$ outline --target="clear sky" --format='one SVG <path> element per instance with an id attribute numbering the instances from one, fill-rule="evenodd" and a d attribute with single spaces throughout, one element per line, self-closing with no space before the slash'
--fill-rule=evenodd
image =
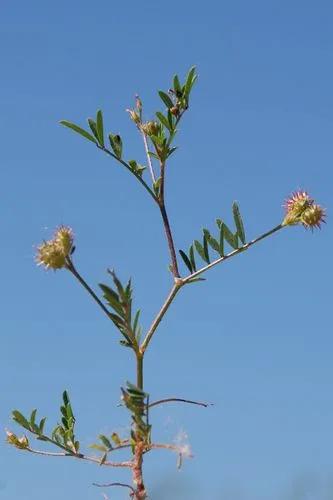
<path id="1" fill-rule="evenodd" d="M 129 422 L 125 411 L 118 406 L 121 384 L 134 377 L 132 356 L 118 345 L 118 334 L 67 272 L 45 272 L 34 264 L 35 245 L 50 236 L 54 227 L 62 223 L 73 226 L 76 237 L 75 263 L 92 286 L 107 280 L 106 267 L 114 267 L 123 280 L 132 275 L 137 306 L 143 309 L 143 325 L 147 328 L 169 290 L 168 255 L 159 216 L 150 199 L 130 175 L 86 141 L 58 124 L 60 118 L 82 123 L 102 107 L 107 129 L 122 134 L 126 157 L 145 161 L 141 142 L 125 110 L 133 104 L 135 92 L 141 95 L 149 119 L 160 105 L 156 90 L 168 88 L 174 72 L 183 76 L 192 64 L 197 65 L 199 76 L 188 115 L 184 118 L 168 173 L 167 201 L 177 247 L 185 249 L 204 227 L 213 229 L 216 216 L 231 222 L 231 206 L 234 199 L 240 203 L 249 239 L 281 222 L 285 197 L 296 188 L 305 188 L 332 213 L 333 5 L 329 0 L 175 2 L 92 1 L 0 1 L 1 88 L 0 99 L 1 228 L 2 242 L 0 266 L 2 287 L 0 368 L 1 372 L 0 427 L 14 427 L 9 412 L 16 407 L 26 413 L 35 407 L 55 425 L 62 391 L 68 388 L 77 416 L 78 434 L 87 447 L 99 433 L 125 432 Z M 146 361 L 146 387 L 153 399 L 174 396 L 215 402 L 211 409 L 170 405 L 156 410 L 152 416 L 157 441 L 173 440 L 180 431 L 187 432 L 195 457 L 178 473 L 175 456 L 158 451 L 145 459 L 146 480 L 153 500 L 328 500 L 333 498 L 332 227 L 330 223 L 314 234 L 299 227 L 288 229 L 207 274 L 207 281 L 182 290 L 151 346 Z M 127 479 L 125 474 L 68 459 L 35 457 L 8 447 L 2 439 L 0 446 L 0 499 L 15 500 L 101 499 L 103 492 L 91 484 Z M 108 491 L 111 500 L 128 498 L 123 490 Z"/>

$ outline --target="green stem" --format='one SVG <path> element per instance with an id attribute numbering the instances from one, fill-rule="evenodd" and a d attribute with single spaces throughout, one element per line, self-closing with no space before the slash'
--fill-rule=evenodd
<path id="1" fill-rule="evenodd" d="M 94 300 L 108 317 L 110 319 L 111 319 L 110 314 L 108 310 L 95 293 L 79 273 L 76 269 L 73 263 L 69 257 L 67 257 L 67 268 L 87 291 L 92 297 Z"/>
<path id="2" fill-rule="evenodd" d="M 139 350 L 136 354 L 137 368 L 137 387 L 142 390 L 143 390 L 143 367 L 144 353 L 140 351 Z"/>
<path id="3" fill-rule="evenodd" d="M 160 204 L 160 211 L 162 218 L 166 236 L 168 244 L 169 251 L 171 259 L 172 267 L 172 273 L 175 279 L 180 277 L 175 249 L 173 238 L 168 217 L 165 206 L 164 201 Z"/>
<path id="4" fill-rule="evenodd" d="M 165 204 L 165 197 L 164 193 L 165 189 L 165 163 L 161 162 L 160 166 L 161 176 L 161 180 L 159 197 L 158 202 L 167 240 L 172 266 L 172 273 L 175 279 L 180 277 L 178 267 L 177 258 L 171 229 L 166 209 Z"/>
<path id="5" fill-rule="evenodd" d="M 102 150 L 121 164 L 134 175 L 151 196 L 154 200 L 154 201 L 158 203 L 157 197 L 156 197 L 154 193 L 146 183 L 141 177 L 141 176 L 135 173 L 127 162 L 118 157 L 105 147 L 100 147 L 102 146 L 97 145 L 98 148 Z"/>

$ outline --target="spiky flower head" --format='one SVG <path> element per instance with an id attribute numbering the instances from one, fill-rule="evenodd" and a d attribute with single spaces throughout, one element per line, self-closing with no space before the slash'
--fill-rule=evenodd
<path id="1" fill-rule="evenodd" d="M 68 256 L 73 246 L 73 241 L 74 241 L 72 228 L 64 226 L 60 226 L 56 231 L 54 235 L 54 240 L 58 246 L 59 248 L 65 256 Z"/>
<path id="2" fill-rule="evenodd" d="M 144 122 L 141 126 L 141 129 L 145 134 L 149 136 L 156 135 L 159 133 L 160 129 L 160 128 L 159 124 L 155 121 L 149 121 L 145 123 Z"/>
<path id="3" fill-rule="evenodd" d="M 12 432 L 8 430 L 6 430 L 7 437 L 6 440 L 8 443 L 20 449 L 27 449 L 29 446 L 29 442 L 27 436 L 23 435 L 22 437 L 19 437 Z"/>
<path id="4" fill-rule="evenodd" d="M 321 223 L 325 221 L 325 210 L 317 204 L 315 204 L 314 199 L 305 191 L 300 190 L 295 192 L 286 200 L 285 204 L 286 214 L 284 219 L 282 225 L 292 225 L 301 224 L 307 228 L 320 228 Z"/>
<path id="5" fill-rule="evenodd" d="M 142 123 L 142 109 L 143 107 L 142 102 L 139 96 L 137 94 L 135 97 L 135 108 L 133 109 L 126 109 L 126 110 L 129 114 L 132 121 L 138 126 Z"/>
<path id="6" fill-rule="evenodd" d="M 73 247 L 74 238 L 72 229 L 70 227 L 60 226 L 55 232 L 53 239 L 44 242 L 38 247 L 36 259 L 38 265 L 43 265 L 47 269 L 52 269 L 57 270 L 66 267 L 66 259 L 70 254 Z"/>
<path id="7" fill-rule="evenodd" d="M 138 125 L 141 121 L 139 113 L 134 109 L 126 109 L 126 110 L 129 114 L 131 119 L 134 123 Z"/>

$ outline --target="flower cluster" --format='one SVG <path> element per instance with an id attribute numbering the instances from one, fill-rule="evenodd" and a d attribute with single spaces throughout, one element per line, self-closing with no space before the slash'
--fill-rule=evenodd
<path id="1" fill-rule="evenodd" d="M 315 202 L 306 191 L 298 191 L 293 193 L 286 201 L 285 204 L 286 214 L 282 224 L 285 226 L 290 225 L 302 224 L 306 228 L 320 228 L 321 223 L 325 223 L 325 210 L 319 205 L 315 203 Z"/>
<path id="2" fill-rule="evenodd" d="M 23 435 L 22 437 L 19 437 L 12 432 L 8 430 L 6 430 L 7 438 L 7 442 L 17 448 L 21 449 L 25 449 L 29 448 L 29 442 L 27 436 Z"/>
<path id="3" fill-rule="evenodd" d="M 43 265 L 47 269 L 52 269 L 57 270 L 66 267 L 66 261 L 73 248 L 73 232 L 70 227 L 60 226 L 55 232 L 53 239 L 44 242 L 38 247 L 36 259 L 38 265 Z"/>
<path id="4" fill-rule="evenodd" d="M 136 102 L 135 100 L 136 105 L 134 109 L 126 109 L 126 110 L 129 114 L 132 121 L 138 126 L 141 124 L 142 120 L 142 102 L 139 96 L 137 94 L 136 98 Z"/>

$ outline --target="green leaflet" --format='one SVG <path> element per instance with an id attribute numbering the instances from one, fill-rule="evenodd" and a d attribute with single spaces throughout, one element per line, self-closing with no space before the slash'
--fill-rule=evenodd
<path id="1" fill-rule="evenodd" d="M 185 96 L 188 97 L 193 86 L 197 78 L 197 77 L 195 74 L 196 67 L 194 65 L 190 70 L 187 76 L 185 84 Z"/>
<path id="2" fill-rule="evenodd" d="M 238 241 L 237 234 L 235 235 L 232 233 L 225 223 L 222 223 L 224 238 L 233 249 L 237 249 L 238 247 Z"/>
<path id="3" fill-rule="evenodd" d="M 166 117 L 160 112 L 156 112 L 156 115 L 157 117 L 164 126 L 165 126 L 171 133 L 173 129 L 172 127 L 172 123 L 170 126 L 170 123 Z"/>
<path id="4" fill-rule="evenodd" d="M 158 92 L 158 93 L 161 99 L 167 107 L 168 108 L 172 108 L 174 105 L 170 97 L 165 92 L 161 91 Z"/>
<path id="5" fill-rule="evenodd" d="M 98 136 L 98 139 L 101 146 L 104 147 L 104 133 L 103 118 L 102 111 L 100 110 L 97 111 L 96 120 L 96 128 Z"/>
<path id="6" fill-rule="evenodd" d="M 69 128 L 76 132 L 85 138 L 96 144 L 97 144 L 97 142 L 94 136 L 93 136 L 88 132 L 82 128 L 78 126 L 73 123 L 66 120 L 61 120 L 60 123 L 61 124 L 68 128 Z"/>
<path id="7" fill-rule="evenodd" d="M 190 260 L 184 251 L 180 250 L 179 249 L 179 253 L 188 269 L 189 269 L 190 273 L 194 272 L 193 271 L 193 268 Z"/>
<path id="8" fill-rule="evenodd" d="M 207 236 L 204 232 L 203 243 L 203 248 L 205 257 L 205 261 L 208 263 L 210 263 L 209 252 L 208 247 Z"/>
<path id="9" fill-rule="evenodd" d="M 220 246 L 216 239 L 212 237 L 208 229 L 203 229 L 204 234 L 206 237 L 208 243 L 211 247 L 214 250 L 218 253 L 220 254 Z"/>
<path id="10" fill-rule="evenodd" d="M 221 220 L 220 226 L 219 224 L 220 230 L 220 239 L 219 248 L 219 252 L 222 257 L 224 256 L 224 227 Z M 220 221 L 220 219 L 217 220 Z"/>
<path id="11" fill-rule="evenodd" d="M 191 245 L 189 249 L 189 256 L 192 267 L 195 272 L 196 270 L 196 264 L 195 260 L 194 251 L 193 245 Z"/>
<path id="12" fill-rule="evenodd" d="M 246 240 L 245 236 L 245 232 L 243 223 L 238 204 L 234 202 L 232 207 L 235 224 L 237 231 L 238 236 L 242 243 L 243 244 L 245 244 Z"/>
<path id="13" fill-rule="evenodd" d="M 209 263 L 209 259 L 207 259 L 207 258 L 204 247 L 202 245 L 198 240 L 194 240 L 194 245 L 197 252 L 200 256 L 205 262 Z"/>
<path id="14" fill-rule="evenodd" d="M 179 79 L 178 75 L 175 75 L 173 80 L 174 90 L 178 98 L 182 93 L 182 88 Z"/>
<path id="15" fill-rule="evenodd" d="M 121 159 L 122 158 L 122 154 L 123 146 L 121 137 L 118 134 L 114 135 L 110 133 L 109 136 L 109 141 L 112 149 L 115 155 L 118 159 Z"/>
<path id="16" fill-rule="evenodd" d="M 88 118 L 87 120 L 90 128 L 97 141 L 98 144 L 99 142 L 99 137 L 98 135 L 96 122 L 91 118 Z"/>
<path id="17" fill-rule="evenodd" d="M 23 427 L 28 430 L 30 430 L 30 424 L 28 420 L 24 417 L 22 413 L 21 414 L 18 410 L 14 410 L 12 413 L 12 417 L 14 421 Z"/>
<path id="18" fill-rule="evenodd" d="M 104 445 L 107 449 L 107 451 L 109 451 L 113 449 L 113 447 L 111 443 L 108 438 L 104 435 L 102 435 L 102 434 L 98 436 L 100 440 Z"/>

